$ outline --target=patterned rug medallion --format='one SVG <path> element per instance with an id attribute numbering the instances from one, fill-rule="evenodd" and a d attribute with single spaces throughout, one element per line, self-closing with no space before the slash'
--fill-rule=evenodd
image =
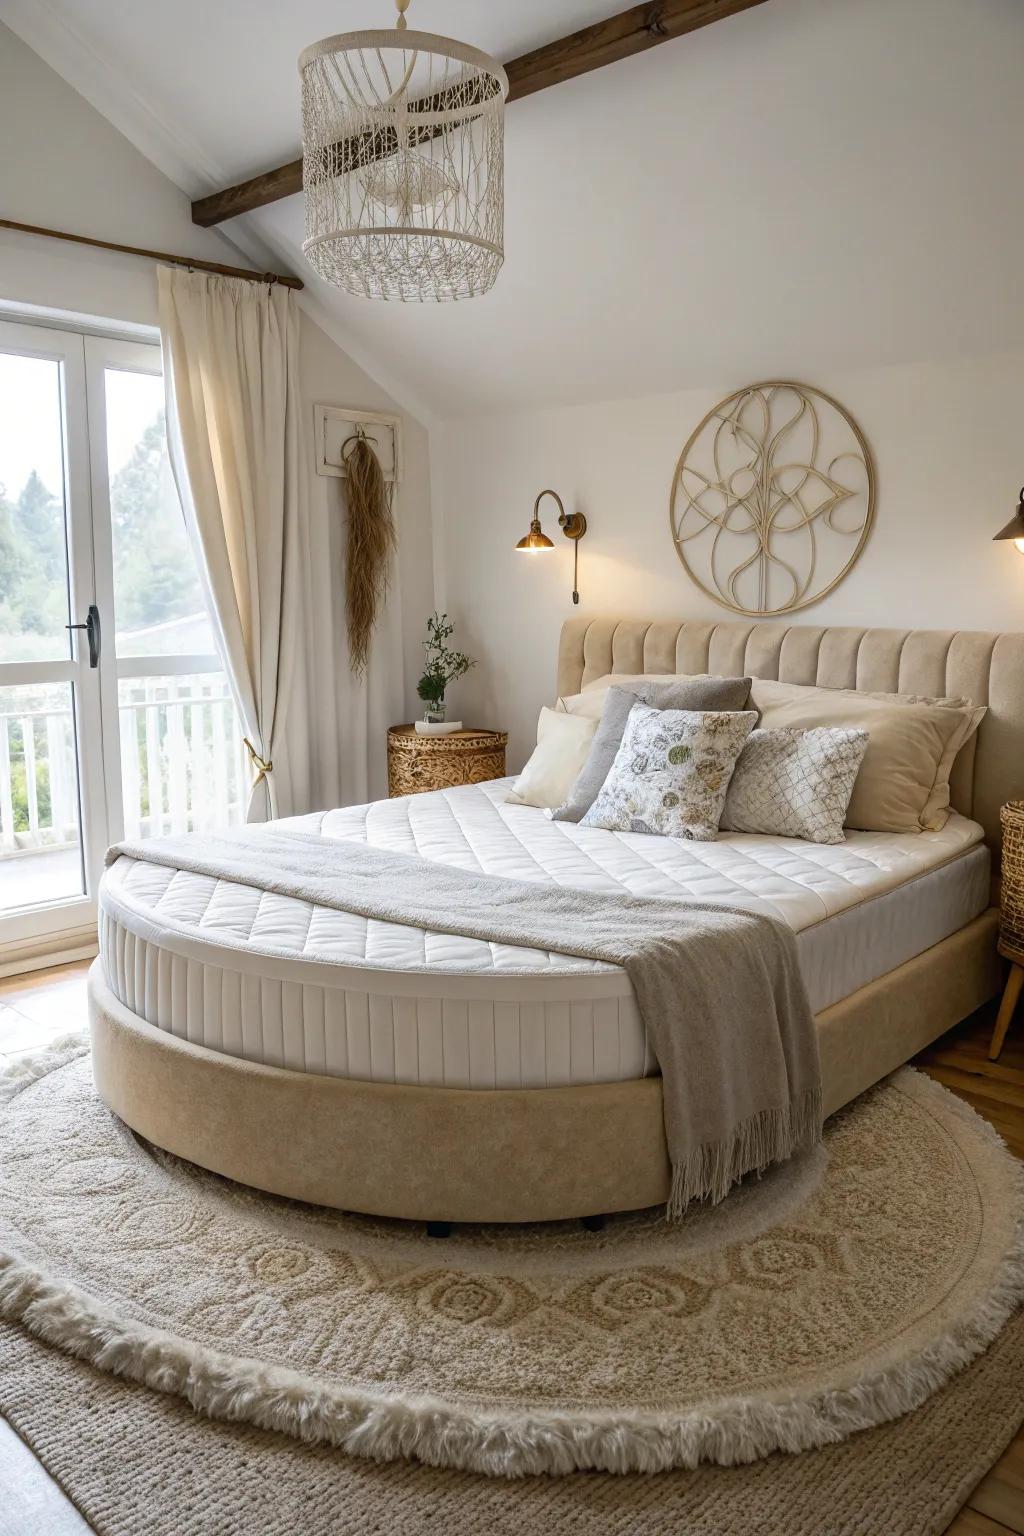
<path id="1" fill-rule="evenodd" d="M 94 1094 L 87 1057 L 80 1045 L 49 1053 L 0 1087 L 0 1314 L 100 1367 L 182 1396 L 210 1416 L 247 1421 L 379 1459 L 409 1458 L 499 1475 L 577 1470 L 653 1471 L 710 1460 L 728 1464 L 831 1443 L 917 1406 L 989 1344 L 1024 1294 L 1024 1190 L 1021 1167 L 969 1107 L 921 1075 L 905 1069 L 828 1123 L 824 1150 L 743 1185 L 724 1203 L 672 1227 L 655 1211 L 615 1218 L 598 1234 L 571 1224 L 457 1229 L 449 1240 L 430 1240 L 420 1226 L 344 1215 L 256 1194 L 154 1150 L 113 1118 Z"/>

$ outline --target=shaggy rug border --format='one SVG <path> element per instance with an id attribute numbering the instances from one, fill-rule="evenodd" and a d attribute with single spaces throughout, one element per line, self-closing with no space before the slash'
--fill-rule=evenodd
<path id="1" fill-rule="evenodd" d="M 413 1459 L 431 1465 L 506 1477 L 597 1470 L 613 1473 L 654 1473 L 711 1462 L 721 1465 L 745 1464 L 777 1451 L 798 1452 L 840 1442 L 856 1431 L 880 1425 L 915 1409 L 987 1348 L 1024 1297 L 1024 1170 L 986 1120 L 949 1091 L 908 1067 L 888 1080 L 921 1098 L 941 1101 L 1001 1159 L 1016 1200 L 1013 1239 L 998 1263 L 990 1292 L 923 1349 L 838 1390 L 726 1399 L 680 1415 L 628 1411 L 572 1415 L 563 1411 L 471 1410 L 431 1396 L 399 1397 L 333 1387 L 296 1372 L 243 1357 L 233 1357 L 148 1326 L 119 1319 L 108 1305 L 74 1286 L 54 1280 L 15 1253 L 0 1251 L 0 1314 L 45 1341 L 108 1372 L 185 1399 L 202 1415 L 284 1432 L 305 1442 L 331 1444 L 351 1455 L 378 1460 Z M 69 1037 L 0 1074 L 0 1103 L 87 1053 L 82 1037 Z"/>

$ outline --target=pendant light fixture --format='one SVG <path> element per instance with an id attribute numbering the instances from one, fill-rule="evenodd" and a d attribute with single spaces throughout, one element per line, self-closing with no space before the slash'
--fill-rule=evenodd
<path id="1" fill-rule="evenodd" d="M 328 282 L 360 296 L 405 301 L 451 300 L 483 294 L 494 284 L 503 260 L 503 116 L 509 81 L 501 64 L 471 46 L 430 33 L 408 30 L 404 13 L 411 0 L 395 0 L 399 15 L 395 30 L 360 31 L 328 37 L 306 49 L 300 57 L 306 233 L 303 249 L 313 268 Z"/>
<path id="2" fill-rule="evenodd" d="M 1013 517 L 998 534 L 994 536 L 994 541 L 1013 540 L 1019 552 L 1024 553 L 1024 487 L 1022 487 L 1018 506 Z"/>

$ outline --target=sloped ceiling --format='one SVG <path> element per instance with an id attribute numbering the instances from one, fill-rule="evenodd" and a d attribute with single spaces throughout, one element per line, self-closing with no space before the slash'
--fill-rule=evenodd
<path id="1" fill-rule="evenodd" d="M 507 114 L 506 264 L 495 290 L 481 299 L 443 306 L 373 304 L 329 289 L 312 276 L 302 257 L 302 199 L 293 198 L 223 227 L 243 246 L 255 234 L 304 279 L 362 360 L 437 418 L 636 396 L 701 384 L 734 384 L 771 373 L 811 378 L 844 368 L 1024 346 L 1024 199 L 1020 196 L 1024 113 L 1024 4 L 1004 0 L 770 0 L 759 8 L 511 105 Z M 391 21 L 385 0 L 274 0 L 135 0 L 0 0 L 0 16 L 190 194 L 195 196 L 295 157 L 298 150 L 298 52 L 326 32 Z M 456 35 L 506 59 L 621 8 L 620 0 L 412 0 L 411 24 Z"/>

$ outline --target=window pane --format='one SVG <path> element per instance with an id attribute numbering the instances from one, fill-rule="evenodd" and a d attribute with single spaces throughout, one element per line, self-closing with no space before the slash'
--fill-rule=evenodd
<path id="1" fill-rule="evenodd" d="M 0 912 L 83 895 L 85 890 L 79 824 L 79 801 L 72 684 L 0 686 Z"/>
<path id="2" fill-rule="evenodd" d="M 69 622 L 61 381 L 60 364 L 54 360 L 0 352 L 0 662 L 68 659 L 71 639 L 64 626 Z"/>
<path id="3" fill-rule="evenodd" d="M 108 463 L 113 547 L 116 653 L 121 656 L 214 655 L 216 648 L 168 459 L 165 434 L 163 381 L 160 376 L 109 368 L 105 370 Z"/>
<path id="4" fill-rule="evenodd" d="M 221 671 L 191 675 L 121 679 L 119 683 L 120 736 L 125 837 L 134 838 L 197 830 L 214 830 L 243 823 L 251 778 L 226 677 Z"/>

